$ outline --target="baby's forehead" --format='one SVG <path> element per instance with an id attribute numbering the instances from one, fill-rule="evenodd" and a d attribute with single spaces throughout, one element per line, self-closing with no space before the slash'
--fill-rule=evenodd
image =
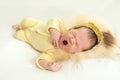
<path id="1" fill-rule="evenodd" d="M 96 37 L 96 36 L 95 32 L 91 29 L 87 27 L 81 27 L 74 30 L 78 30 L 75 32 L 77 32 L 77 36 L 80 37 L 84 38 L 83 39 L 87 38 L 87 39 L 91 38 L 89 39 Z"/>
<path id="2" fill-rule="evenodd" d="M 82 32 L 87 32 L 91 31 L 95 32 L 93 30 L 87 27 L 80 27 L 78 28 L 73 28 L 76 30 Z"/>
<path id="3" fill-rule="evenodd" d="M 80 27 L 82 28 L 73 29 L 73 35 L 75 32 L 75 36 L 80 38 L 84 38 L 82 39 L 87 38 L 88 40 L 89 36 L 90 29 L 89 29 L 85 27 Z"/>

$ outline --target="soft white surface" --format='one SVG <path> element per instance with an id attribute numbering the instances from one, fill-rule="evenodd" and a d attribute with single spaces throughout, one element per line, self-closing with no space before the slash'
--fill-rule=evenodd
<path id="1" fill-rule="evenodd" d="M 63 63 L 63 68 L 58 72 L 53 72 L 41 70 L 37 68 L 35 64 L 35 60 L 39 55 L 39 53 L 34 50 L 28 45 L 20 41 L 15 39 L 13 36 L 15 32 L 15 31 L 11 29 L 11 25 L 18 23 L 22 19 L 29 16 L 32 17 L 46 21 L 51 18 L 55 17 L 66 18 L 71 16 L 75 16 L 83 13 L 99 17 L 105 21 L 112 28 L 114 33 L 118 36 L 118 43 L 120 40 L 119 32 L 120 20 L 120 0 L 0 0 L 0 51 L 0 80 L 120 80 L 120 61 L 118 60 L 92 60 L 86 61 L 82 63 L 79 65 L 74 65 L 73 63 L 67 62 Z"/>

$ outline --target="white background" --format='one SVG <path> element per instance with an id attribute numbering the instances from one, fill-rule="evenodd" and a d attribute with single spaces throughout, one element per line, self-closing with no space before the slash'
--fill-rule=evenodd
<path id="1" fill-rule="evenodd" d="M 115 60 L 107 59 L 109 60 L 104 59 L 100 60 L 91 60 L 83 62 L 79 65 L 75 65 L 74 63 L 68 62 L 63 63 L 63 68 L 58 72 L 53 72 L 41 70 L 37 68 L 35 64 L 35 60 L 39 55 L 39 53 L 34 50 L 28 45 L 20 41 L 15 39 L 13 36 L 15 32 L 11 27 L 14 24 L 16 24 L 20 22 L 23 18 L 28 17 L 33 17 L 41 20 L 46 22 L 48 19 L 53 18 L 59 17 L 60 18 L 65 18 L 82 14 L 86 14 L 99 17 L 100 18 L 104 20 L 110 27 L 113 31 L 117 37 L 118 41 L 118 43 L 120 42 L 120 38 L 119 33 L 120 33 L 119 29 L 120 25 L 120 0 L 0 0 L 0 80 L 120 80 L 120 62 L 119 60 Z"/>

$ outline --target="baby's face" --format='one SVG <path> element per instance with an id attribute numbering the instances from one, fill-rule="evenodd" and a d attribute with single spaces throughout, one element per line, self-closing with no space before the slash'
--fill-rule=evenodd
<path id="1" fill-rule="evenodd" d="M 62 36 L 60 39 L 59 44 L 60 48 L 67 52 L 72 53 L 73 53 L 77 52 L 82 51 L 91 47 L 91 46 L 88 34 L 88 29 L 87 29 L 83 27 L 84 28 L 72 29 L 70 30 L 63 35 Z"/>

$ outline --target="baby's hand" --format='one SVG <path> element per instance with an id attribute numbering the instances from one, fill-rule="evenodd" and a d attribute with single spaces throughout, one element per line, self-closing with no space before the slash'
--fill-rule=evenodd
<path id="1" fill-rule="evenodd" d="M 48 70 L 56 72 L 60 70 L 62 66 L 61 64 L 57 63 L 52 63 L 49 68 Z"/>
<path id="2" fill-rule="evenodd" d="M 53 62 L 50 62 L 46 60 L 42 59 L 40 59 L 38 63 L 40 64 L 38 65 L 40 65 L 46 69 L 51 71 L 56 72 L 60 70 L 62 66 L 61 64 Z"/>
<path id="3" fill-rule="evenodd" d="M 59 48 L 59 40 L 61 35 L 59 31 L 58 30 L 54 28 L 51 28 L 49 29 L 50 33 L 50 41 L 52 44 L 54 46 L 58 48 Z"/>

